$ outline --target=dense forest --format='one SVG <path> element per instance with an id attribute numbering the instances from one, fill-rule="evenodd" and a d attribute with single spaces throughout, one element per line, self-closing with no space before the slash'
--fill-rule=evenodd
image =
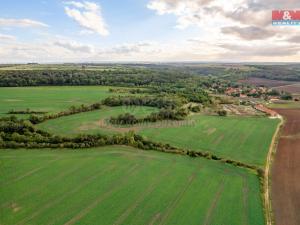
<path id="1" fill-rule="evenodd" d="M 177 82 L 191 77 L 191 75 L 180 73 L 174 73 L 170 74 L 169 72 L 159 71 L 144 69 L 123 69 L 111 70 L 106 70 L 20 70 L 0 70 L 0 87 L 7 87 L 30 86 L 53 86 L 96 85 L 125 86 L 133 87 L 134 86 L 139 86 L 158 85 Z"/>
<path id="2" fill-rule="evenodd" d="M 255 65 L 256 70 L 251 71 L 245 74 L 249 77 L 255 77 L 268 79 L 277 80 L 296 81 L 300 81 L 300 66 L 294 65 L 295 66 L 287 65 L 264 65 L 258 66 L 260 65 Z"/>

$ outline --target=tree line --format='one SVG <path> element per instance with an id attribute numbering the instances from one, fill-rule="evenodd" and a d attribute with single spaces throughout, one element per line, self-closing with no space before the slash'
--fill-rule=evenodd
<path id="1" fill-rule="evenodd" d="M 79 113 L 97 110 L 102 108 L 103 105 L 112 107 L 119 106 L 147 106 L 161 108 L 166 108 L 170 110 L 161 110 L 159 114 L 154 114 L 148 119 L 152 118 L 153 122 L 156 117 L 158 121 L 160 118 L 169 116 L 169 118 L 175 117 L 179 117 L 183 112 L 173 110 L 177 108 L 182 104 L 182 102 L 174 100 L 175 99 L 156 97 L 146 97 L 148 96 L 142 97 L 130 96 L 128 97 L 116 96 L 114 97 L 109 97 L 105 99 L 100 102 L 89 105 L 72 106 L 67 110 L 56 113 L 42 115 L 30 114 L 29 121 L 34 124 L 38 124 L 51 119 L 56 119 L 60 117 L 72 115 Z"/>
<path id="2" fill-rule="evenodd" d="M 75 137 L 63 137 L 58 135 L 54 135 L 36 128 L 34 126 L 30 121 L 19 119 L 13 116 L 6 118 L 0 118 L 0 148 L 54 148 L 73 148 L 71 149 L 98 147 L 108 145 L 125 145 L 135 147 L 144 150 L 154 150 L 169 153 L 185 155 L 192 157 L 203 157 L 212 160 L 218 161 L 235 166 L 255 170 L 259 176 L 263 176 L 263 171 L 260 167 L 233 160 L 220 157 L 208 152 L 199 151 L 199 152 L 178 148 L 170 145 L 151 141 L 133 132 L 129 132 L 124 134 L 118 134 L 110 136 L 101 134 L 91 135 L 79 135 Z"/>
<path id="3" fill-rule="evenodd" d="M 109 97 L 103 100 L 102 104 L 113 107 L 116 106 L 147 106 L 159 108 L 169 108 L 174 109 L 182 105 L 184 103 L 178 99 L 169 98 L 165 97 L 161 97 L 143 96 L 126 96 L 128 97 L 120 96 L 112 96 L 114 97 Z"/>
<path id="4" fill-rule="evenodd" d="M 109 121 L 113 124 L 124 125 L 131 125 L 139 123 L 155 122 L 165 120 L 183 120 L 188 114 L 188 110 L 184 109 L 178 109 L 174 110 L 170 109 L 163 109 L 158 112 L 151 113 L 151 114 L 143 118 L 137 118 L 133 115 L 129 113 L 122 114 L 116 117 L 111 117 Z"/>
<path id="5" fill-rule="evenodd" d="M 48 114 L 41 116 L 34 114 L 33 114 L 29 117 L 29 121 L 34 124 L 38 124 L 43 122 L 47 120 L 54 119 L 65 116 L 67 116 L 79 113 L 97 110 L 100 109 L 101 109 L 101 103 L 93 103 L 95 104 L 87 105 L 83 105 L 83 104 L 79 106 L 72 106 L 67 110 L 56 113 L 50 114 Z"/>

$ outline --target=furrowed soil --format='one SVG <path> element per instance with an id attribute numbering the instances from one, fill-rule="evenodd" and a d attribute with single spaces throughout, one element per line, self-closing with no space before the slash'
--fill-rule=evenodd
<path id="1" fill-rule="evenodd" d="M 281 86 L 294 84 L 296 82 L 289 81 L 277 80 L 273 80 L 261 78 L 250 77 L 250 78 L 244 80 L 240 80 L 239 82 L 248 84 L 257 86 L 261 86 L 262 85 L 268 87 L 276 87 Z"/>
<path id="2" fill-rule="evenodd" d="M 294 94 L 300 94 L 300 83 L 296 83 L 296 84 L 287 85 L 281 86 L 274 88 L 280 91 L 283 91 L 288 92 Z"/>
<path id="3" fill-rule="evenodd" d="M 279 142 L 272 170 L 272 174 L 271 178 L 272 182 L 272 191 L 271 195 L 275 222 L 276 225 L 300 225 L 300 212 L 299 214 L 300 206 L 300 160 L 300 109 L 276 109 L 277 112 L 283 116 L 286 120 Z"/>

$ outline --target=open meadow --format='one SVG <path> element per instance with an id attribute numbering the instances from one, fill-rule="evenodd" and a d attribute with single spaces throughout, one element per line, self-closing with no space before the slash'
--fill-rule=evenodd
<path id="1" fill-rule="evenodd" d="M 238 117 L 234 116 L 230 117 L 208 116 L 199 115 L 189 118 L 195 122 L 187 126 L 152 128 L 141 130 L 140 134 L 152 140 L 170 144 L 181 148 L 185 148 L 197 151 L 209 151 L 220 156 L 233 159 L 247 163 L 263 166 L 266 158 L 273 135 L 279 122 L 277 119 L 270 119 L 266 117 Z"/>
<path id="2" fill-rule="evenodd" d="M 31 224 L 37 225 L 44 224 L 100 224 L 104 225 L 119 224 L 176 224 L 180 225 L 185 224 L 217 224 L 236 225 L 247 224 L 264 225 L 264 219 L 260 194 L 260 185 L 257 176 L 250 171 L 219 163 L 199 158 L 195 159 L 185 156 L 181 156 L 150 151 L 143 151 L 129 147 L 115 146 L 74 151 L 70 150 L 0 150 L 0 174 L 1 178 L 0 193 L 0 224 L 11 225 Z"/>
<path id="3" fill-rule="evenodd" d="M 32 110 L 51 113 L 65 110 L 74 105 L 77 106 L 83 104 L 89 104 L 97 102 L 115 94 L 109 92 L 109 87 L 101 86 L 88 86 L 84 87 L 80 86 L 69 86 L 67 87 L 20 87 L 0 88 L 0 117 L 8 116 L 7 113 L 11 110 L 25 110 L 28 108 Z"/>

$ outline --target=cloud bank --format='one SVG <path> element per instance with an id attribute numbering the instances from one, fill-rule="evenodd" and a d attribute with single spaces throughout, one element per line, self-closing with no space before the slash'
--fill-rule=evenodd
<path id="1" fill-rule="evenodd" d="M 101 7 L 100 5 L 93 2 L 86 1 L 82 2 L 70 1 L 71 2 L 66 2 L 65 11 L 66 14 L 80 25 L 85 31 L 85 33 L 96 33 L 102 36 L 106 36 L 109 35 L 109 32 L 105 21 L 102 15 Z"/>

